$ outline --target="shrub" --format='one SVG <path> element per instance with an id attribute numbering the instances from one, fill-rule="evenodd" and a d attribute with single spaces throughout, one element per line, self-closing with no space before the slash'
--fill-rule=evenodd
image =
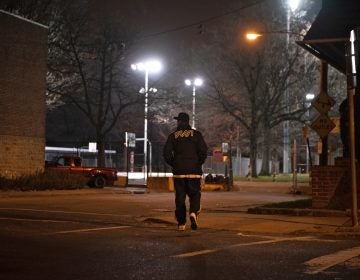
<path id="1" fill-rule="evenodd" d="M 87 182 L 87 178 L 79 174 L 73 174 L 57 172 L 47 170 L 44 172 L 37 172 L 33 174 L 28 175 L 24 175 L 13 178 L 6 178 L 0 176 L 0 190 L 19 190 L 23 191 L 38 190 L 47 190 L 54 189 L 58 190 L 73 189 L 78 189 L 86 187 Z"/>

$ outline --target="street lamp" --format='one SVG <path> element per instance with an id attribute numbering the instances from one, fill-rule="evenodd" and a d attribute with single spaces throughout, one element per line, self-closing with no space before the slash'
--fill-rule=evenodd
<path id="1" fill-rule="evenodd" d="M 314 98 L 315 98 L 315 94 L 313 93 L 307 93 L 305 96 L 305 104 L 307 111 L 307 116 L 310 117 L 310 111 L 309 109 Z"/>
<path id="2" fill-rule="evenodd" d="M 148 110 L 148 94 L 149 90 L 148 85 L 149 73 L 155 73 L 160 71 L 162 67 L 161 63 L 157 60 L 147 60 L 149 61 L 136 63 L 131 65 L 131 68 L 135 71 L 140 71 L 145 73 L 145 86 L 143 90 L 143 92 L 145 95 L 145 99 L 144 120 L 144 170 L 144 175 L 145 183 L 147 183 L 147 153 L 148 131 L 148 122 L 147 118 Z"/>
<path id="3" fill-rule="evenodd" d="M 296 33 L 290 31 L 291 13 L 296 11 L 298 7 L 300 0 L 289 0 L 287 10 L 287 20 L 286 31 L 272 31 L 264 33 L 256 33 L 252 32 L 246 34 L 246 38 L 251 41 L 253 41 L 266 34 L 286 34 L 286 48 L 289 52 L 289 47 L 290 35 L 293 34 L 297 35 L 302 36 L 302 34 Z M 289 159 L 290 148 L 289 133 L 289 120 L 285 120 L 283 123 L 283 173 L 289 173 L 289 164 L 290 166 Z M 286 86 L 285 90 L 285 94 L 284 98 L 285 102 L 286 113 L 290 113 L 289 91 Z"/>
<path id="4" fill-rule="evenodd" d="M 315 94 L 313 93 L 307 93 L 305 97 L 307 101 L 307 102 L 311 102 L 315 97 Z"/>
<path id="5" fill-rule="evenodd" d="M 300 0 L 289 0 L 288 3 L 288 5 L 291 11 L 294 12 L 296 11 L 300 3 Z"/>
<path id="6" fill-rule="evenodd" d="M 278 31 L 257 32 L 249 32 L 245 34 L 246 39 L 250 41 L 254 41 L 258 39 L 258 38 L 268 34 L 281 34 L 292 35 L 303 36 L 303 34 L 295 32 L 293 32 L 285 30 L 280 30 Z"/>
<path id="7" fill-rule="evenodd" d="M 309 137 L 309 130 L 307 125 L 306 124 L 303 128 L 304 137 L 305 137 L 307 143 L 306 156 L 306 173 L 309 173 L 309 162 L 310 160 L 310 165 L 312 168 L 312 163 L 310 146 Z M 307 113 L 307 117 L 310 118 L 310 114 L 309 109 L 314 98 L 315 98 L 315 94 L 313 93 L 307 93 L 305 96 L 306 101 Z M 308 119 L 307 121 L 309 121 Z"/>
<path id="8" fill-rule="evenodd" d="M 289 163 L 290 143 L 289 134 L 289 120 L 285 120 L 283 124 L 284 135 L 283 136 L 284 138 L 283 143 L 284 141 L 283 158 L 283 173 L 288 173 L 289 171 L 290 164 Z M 286 32 L 287 30 L 286 47 L 286 48 L 289 53 L 289 49 L 291 22 L 291 14 L 295 12 L 299 5 L 299 0 L 288 0 L 287 17 L 287 25 Z M 285 104 L 287 111 L 287 113 L 291 113 L 290 112 L 289 91 L 288 90 L 286 86 L 285 93 Z M 295 166 L 294 169 L 295 171 Z"/>
<path id="9" fill-rule="evenodd" d="M 188 86 L 192 86 L 193 99 L 192 102 L 193 107 L 192 110 L 192 128 L 195 129 L 195 106 L 196 98 L 195 100 L 196 94 L 196 87 L 198 87 L 202 85 L 203 84 L 203 80 L 200 78 L 196 78 L 192 80 L 188 79 L 185 80 L 185 84 Z"/>

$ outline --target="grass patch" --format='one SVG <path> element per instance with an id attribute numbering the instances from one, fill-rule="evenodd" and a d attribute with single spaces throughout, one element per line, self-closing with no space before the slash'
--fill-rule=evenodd
<path id="1" fill-rule="evenodd" d="M 312 199 L 304 199 L 302 200 L 290 201 L 275 203 L 267 204 L 262 206 L 262 207 L 271 208 L 291 208 L 304 209 L 311 208 L 312 206 Z"/>
<path id="2" fill-rule="evenodd" d="M 87 182 L 87 178 L 81 175 L 77 174 L 64 173 L 51 171 L 48 170 L 44 172 L 37 172 L 33 174 L 18 176 L 20 177 L 10 178 L 0 177 L 0 190 L 18 190 L 22 191 L 41 190 L 49 190 L 54 189 L 59 190 L 76 189 L 80 189 L 86 187 Z"/>

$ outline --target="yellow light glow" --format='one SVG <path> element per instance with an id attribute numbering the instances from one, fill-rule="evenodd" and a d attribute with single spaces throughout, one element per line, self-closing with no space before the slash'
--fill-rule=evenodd
<path id="1" fill-rule="evenodd" d="M 250 40 L 255 40 L 259 37 L 263 35 L 256 33 L 247 33 L 246 36 L 247 39 Z"/>

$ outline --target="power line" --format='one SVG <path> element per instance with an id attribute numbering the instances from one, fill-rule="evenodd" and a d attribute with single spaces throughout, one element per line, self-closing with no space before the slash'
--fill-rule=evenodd
<path id="1" fill-rule="evenodd" d="M 228 12 L 218 15 L 206 18 L 199 21 L 184 25 L 180 26 L 170 29 L 159 32 L 146 35 L 142 36 L 141 40 L 142 39 L 159 36 L 166 34 L 175 32 L 189 28 L 196 26 L 201 27 L 204 23 L 208 23 L 212 21 L 214 21 L 232 14 L 238 13 L 238 12 L 257 5 L 266 1 L 268 0 L 259 0 L 252 3 L 233 10 L 228 11 Z"/>

